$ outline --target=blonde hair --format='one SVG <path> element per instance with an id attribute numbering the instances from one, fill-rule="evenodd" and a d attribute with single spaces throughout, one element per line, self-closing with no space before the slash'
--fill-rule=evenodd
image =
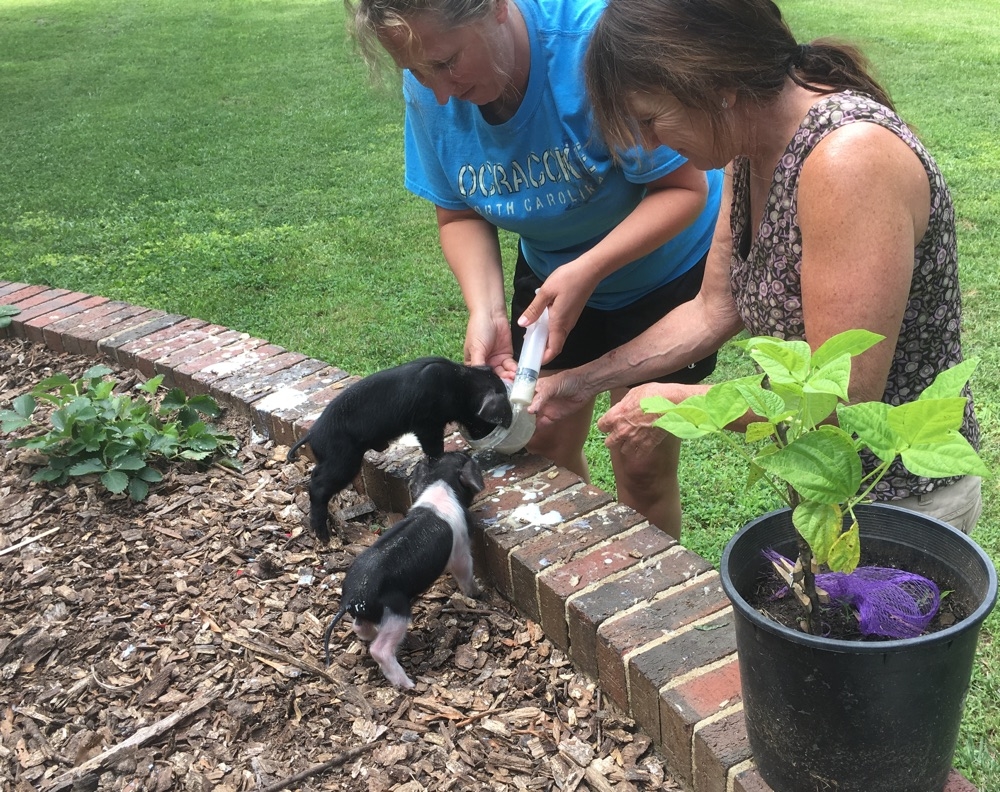
<path id="1" fill-rule="evenodd" d="M 379 34 L 391 29 L 402 30 L 407 38 L 412 40 L 413 36 L 408 20 L 418 14 L 436 15 L 448 27 L 457 27 L 471 23 L 486 16 L 496 6 L 497 0 L 344 0 L 349 30 L 369 68 L 376 72 L 385 53 L 379 40 Z"/>

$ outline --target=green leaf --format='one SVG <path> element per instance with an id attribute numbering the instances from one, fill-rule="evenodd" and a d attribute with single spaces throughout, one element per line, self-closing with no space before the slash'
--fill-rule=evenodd
<path id="1" fill-rule="evenodd" d="M 714 386 L 706 393 L 703 404 L 710 421 L 717 427 L 721 429 L 742 417 L 747 411 L 747 406 L 738 387 L 733 382 L 725 382 Z"/>
<path id="2" fill-rule="evenodd" d="M 173 388 L 164 396 L 161 402 L 161 411 L 174 411 L 183 408 L 187 403 L 187 398 L 181 389 L 177 388 Z"/>
<path id="3" fill-rule="evenodd" d="M 812 356 L 813 367 L 823 367 L 829 362 L 845 354 L 851 357 L 856 356 L 866 351 L 880 341 L 884 340 L 884 336 L 862 329 L 851 329 L 832 336 L 819 346 Z"/>
<path id="4" fill-rule="evenodd" d="M 903 451 L 901 456 L 904 466 L 913 474 L 930 478 L 940 478 L 964 475 L 977 475 L 985 478 L 990 476 L 990 471 L 966 438 L 957 431 L 953 431 L 945 441 L 935 439 L 932 443 L 911 446 Z"/>
<path id="5" fill-rule="evenodd" d="M 68 478 L 67 474 L 64 470 L 56 469 L 51 467 L 47 467 L 41 469 L 32 476 L 32 481 L 36 483 L 54 483 L 58 485 L 65 483 Z"/>
<path id="6" fill-rule="evenodd" d="M 960 395 L 965 385 L 978 365 L 979 357 L 973 357 L 965 360 L 938 374 L 930 385 L 921 392 L 917 400 L 952 397 Z"/>
<path id="7" fill-rule="evenodd" d="M 835 572 L 852 573 L 857 567 L 860 560 L 860 544 L 859 525 L 855 519 L 850 528 L 842 533 L 831 548 L 827 562 L 830 569 Z"/>
<path id="8" fill-rule="evenodd" d="M 776 431 L 775 425 L 768 421 L 756 421 L 747 425 L 745 435 L 745 439 L 748 444 L 755 443 L 773 437 Z"/>
<path id="9" fill-rule="evenodd" d="M 783 341 L 765 336 L 761 338 L 752 338 L 747 343 L 747 350 L 753 358 L 772 382 L 786 383 L 793 382 L 799 383 L 804 382 L 809 373 L 809 362 L 810 354 L 809 345 L 804 341 Z"/>
<path id="10" fill-rule="evenodd" d="M 905 446 L 905 442 L 890 426 L 887 419 L 890 409 L 890 405 L 880 402 L 865 402 L 856 404 L 840 406 L 837 411 L 839 423 L 844 430 L 857 436 L 862 445 L 868 448 L 883 462 L 892 462 Z"/>
<path id="11" fill-rule="evenodd" d="M 112 369 L 102 364 L 98 364 L 85 371 L 81 379 L 86 380 L 99 380 L 105 376 L 113 374 Z"/>
<path id="12" fill-rule="evenodd" d="M 12 405 L 15 413 L 24 418 L 30 418 L 36 408 L 36 399 L 30 394 L 23 394 L 13 400 Z"/>
<path id="13" fill-rule="evenodd" d="M 32 425 L 31 421 L 10 410 L 4 410 L 0 412 L 0 431 L 7 434 Z"/>
<path id="14" fill-rule="evenodd" d="M 65 373 L 59 373 L 40 382 L 33 390 L 33 392 L 54 390 L 60 388 L 73 386 L 73 382 Z"/>
<path id="15" fill-rule="evenodd" d="M 890 407 L 886 418 L 888 426 L 901 438 L 904 444 L 911 445 L 925 444 L 945 441 L 952 433 L 961 427 L 964 417 L 967 401 L 964 397 L 918 400 Z"/>
<path id="16" fill-rule="evenodd" d="M 845 402 L 849 400 L 848 389 L 851 372 L 851 358 L 847 355 L 843 355 L 830 361 L 810 374 L 804 385 L 804 393 L 831 395 Z"/>
<path id="17" fill-rule="evenodd" d="M 101 459 L 97 458 L 91 458 L 85 459 L 73 465 L 69 470 L 70 475 L 79 476 L 107 471 L 107 467 Z"/>
<path id="18" fill-rule="evenodd" d="M 188 405 L 196 410 L 203 415 L 212 418 L 218 418 L 221 414 L 221 410 L 214 398 L 206 394 L 192 396 L 188 401 Z"/>
<path id="19" fill-rule="evenodd" d="M 818 564 L 826 564 L 831 549 L 841 534 L 843 526 L 843 512 L 838 504 L 822 504 L 815 501 L 804 500 L 793 510 L 792 518 L 794 527 L 809 545 Z"/>
<path id="20" fill-rule="evenodd" d="M 862 473 L 861 464 L 850 436 L 839 427 L 824 424 L 812 432 L 805 434 L 770 456 L 757 457 L 756 461 L 770 474 L 788 483 L 804 499 L 826 504 L 842 503 L 856 494 L 860 486 Z"/>
<path id="21" fill-rule="evenodd" d="M 177 456 L 183 459 L 195 461 L 201 461 L 210 456 L 212 452 L 208 451 L 201 451 L 203 452 L 187 449 L 180 452 Z"/>
<path id="22" fill-rule="evenodd" d="M 787 406 L 785 401 L 777 392 L 761 387 L 762 376 L 757 376 L 753 382 L 746 379 L 732 381 L 748 407 L 754 414 L 774 423 L 780 422 L 787 413 Z"/>
<path id="23" fill-rule="evenodd" d="M 808 375 L 811 353 L 808 342 L 797 340 L 782 340 L 766 336 L 750 339 L 744 343 L 750 355 L 772 381 L 778 383 L 803 383 Z"/>
<path id="24" fill-rule="evenodd" d="M 105 473 L 101 476 L 101 483 L 111 492 L 117 494 L 124 492 L 129 483 L 129 477 L 124 473 L 112 470 Z"/>
<path id="25" fill-rule="evenodd" d="M 147 466 L 137 472 L 136 476 L 145 481 L 151 483 L 156 483 L 163 480 L 163 475 L 153 467 Z"/>
<path id="26" fill-rule="evenodd" d="M 155 395 L 163 381 L 164 375 L 161 374 L 154 377 L 141 384 L 137 385 L 136 388 L 149 394 L 150 395 Z"/>
<path id="27" fill-rule="evenodd" d="M 140 478 L 136 477 L 128 480 L 128 492 L 130 499 L 136 502 L 140 502 L 145 499 L 149 491 L 149 487 L 148 483 Z"/>
<path id="28" fill-rule="evenodd" d="M 133 471 L 139 471 L 147 466 L 143 459 L 135 455 L 129 455 L 117 460 L 112 464 L 112 468 L 116 470 Z"/>
<path id="29" fill-rule="evenodd" d="M 716 433 L 719 429 L 713 425 L 704 411 L 691 408 L 685 408 L 678 405 L 676 409 L 663 413 L 652 425 L 678 437 L 682 439 L 693 439 Z"/>
<path id="30" fill-rule="evenodd" d="M 14 306 L 10 305 L 0 305 L 0 316 L 11 317 L 20 314 L 20 309 Z"/>
<path id="31" fill-rule="evenodd" d="M 811 428 L 819 425 L 835 411 L 839 403 L 839 397 L 832 394 L 817 392 L 803 392 L 799 408 L 800 414 L 801 426 L 805 428 Z"/>

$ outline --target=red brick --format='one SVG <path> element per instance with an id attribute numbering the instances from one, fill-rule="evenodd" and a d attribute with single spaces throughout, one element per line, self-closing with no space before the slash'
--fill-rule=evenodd
<path id="1" fill-rule="evenodd" d="M 734 778 L 733 792 L 773 792 L 772 788 L 762 779 L 755 766 L 741 772 Z M 978 792 L 977 788 L 959 772 L 953 769 L 949 775 L 944 788 L 941 792 Z"/>
<path id="2" fill-rule="evenodd" d="M 66 315 L 63 319 L 48 324 L 42 328 L 44 343 L 53 351 L 59 353 L 66 352 L 78 347 L 70 337 L 74 326 L 74 318 L 85 315 L 87 311 L 94 310 L 109 302 L 107 298 L 96 296 L 91 296 L 74 303 L 63 310 Z M 66 347 L 66 343 L 70 343 L 70 347 Z"/>
<path id="3" fill-rule="evenodd" d="M 479 561 L 487 575 L 503 596 L 511 600 L 513 593 L 508 554 L 515 548 L 551 528 L 536 521 L 524 521 L 518 508 L 536 504 L 542 517 L 555 511 L 544 499 L 553 497 L 570 487 L 582 485 L 582 481 L 577 475 L 560 468 L 552 468 L 528 479 L 516 482 L 508 488 L 494 491 L 474 504 L 473 513 L 478 524 L 472 531 L 477 534 L 480 524 L 482 528 L 474 542 L 474 551 L 478 551 Z M 576 516 L 556 512 L 561 520 Z"/>
<path id="4" fill-rule="evenodd" d="M 261 388 L 261 392 L 245 403 L 253 422 L 260 432 L 274 440 L 277 444 L 288 445 L 294 442 L 294 426 L 297 420 L 305 414 L 314 414 L 306 394 L 296 386 L 316 371 L 326 367 L 321 361 L 307 358 L 283 370 L 279 370 L 259 378 L 255 386 Z M 217 393 L 220 400 L 231 399 L 221 386 L 217 392 L 213 385 L 213 393 Z M 355 380 L 348 378 L 343 381 L 346 387 Z"/>
<path id="5" fill-rule="evenodd" d="M 483 503 L 520 482 L 534 477 L 542 473 L 548 478 L 553 479 L 559 474 L 551 461 L 541 456 L 522 452 L 512 456 L 503 455 L 491 450 L 474 454 L 482 470 L 485 488 L 477 498 L 477 503 Z M 488 512 L 484 512 L 485 519 L 494 519 Z M 583 479 L 575 479 L 581 483 Z"/>
<path id="6" fill-rule="evenodd" d="M 13 294 L 30 286 L 29 284 L 0 280 L 0 304 L 9 304 L 9 295 Z"/>
<path id="7" fill-rule="evenodd" d="M 632 555 L 647 551 L 654 532 L 666 536 L 656 529 L 647 534 L 645 528 L 639 531 L 647 538 L 637 546 L 634 529 L 645 519 L 632 509 L 621 504 L 613 503 L 585 518 L 586 532 L 573 547 L 555 548 L 556 552 L 543 557 L 548 562 L 540 572 L 535 572 L 539 614 L 538 619 L 550 640 L 565 651 L 571 647 L 567 622 L 566 601 L 574 593 L 618 571 L 625 565 L 638 563 L 638 558 Z M 657 549 L 670 540 L 657 539 Z M 512 573 L 516 572 L 512 557 Z"/>
<path id="8" fill-rule="evenodd" d="M 713 571 L 684 586 L 679 585 L 667 590 L 664 595 L 621 617 L 606 621 L 597 629 L 597 662 L 602 689 L 624 709 L 628 704 L 626 670 L 623 659 L 626 654 L 675 631 L 690 623 L 729 606 L 729 600 L 722 591 L 718 574 Z M 671 560 L 678 565 L 678 574 L 684 568 L 683 553 Z M 668 682 L 674 675 L 659 677 L 656 689 Z M 655 705 L 655 697 L 645 703 Z M 658 723 L 658 711 L 655 718 Z"/>
<path id="9" fill-rule="evenodd" d="M 553 564 L 563 564 L 592 546 L 626 530 L 621 522 L 598 510 L 612 503 L 611 497 L 605 492 L 589 485 L 568 490 L 563 495 L 547 502 L 548 509 L 564 516 L 564 520 L 514 550 L 509 556 L 514 604 L 518 605 L 524 615 L 536 622 L 540 622 L 540 612 L 537 596 L 536 578 L 539 573 Z"/>
<path id="10" fill-rule="evenodd" d="M 76 340 L 82 355 L 96 356 L 100 353 L 98 342 L 103 339 L 114 334 L 120 330 L 124 330 L 144 324 L 147 320 L 147 315 L 151 313 L 148 309 L 138 306 L 128 305 L 114 313 L 110 313 L 99 319 L 80 327 L 73 331 L 72 335 Z"/>
<path id="11" fill-rule="evenodd" d="M 741 693 L 738 660 L 734 656 L 722 665 L 661 692 L 660 700 L 660 740 L 662 750 L 672 771 L 684 781 L 690 783 L 692 779 L 691 765 L 692 739 L 695 727 L 700 721 L 740 701 Z"/>
<path id="12" fill-rule="evenodd" d="M 761 778 L 759 771 L 754 766 L 739 773 L 734 779 L 733 792 L 773 792 L 772 788 Z"/>
<path id="13" fill-rule="evenodd" d="M 23 284 L 12 284 L 2 298 L 2 304 L 9 305 L 17 307 L 20 302 L 27 300 L 38 294 L 49 290 L 47 286 Z"/>
<path id="14" fill-rule="evenodd" d="M 35 343 L 45 344 L 44 328 L 65 318 L 81 309 L 76 308 L 75 304 L 88 298 L 88 295 L 78 292 L 70 292 L 63 290 L 57 290 L 63 292 L 60 296 L 42 303 L 24 311 L 15 318 L 15 322 L 19 322 L 22 326 L 22 336 Z"/>
<path id="15" fill-rule="evenodd" d="M 204 339 L 192 347 L 176 351 L 158 360 L 155 364 L 157 370 L 171 369 L 176 385 L 190 393 L 210 393 L 210 383 L 224 376 L 229 367 L 245 365 L 258 359 L 258 355 L 274 354 L 282 348 L 267 344 L 264 340 L 253 338 L 248 334 L 230 330 L 226 330 Z"/>
<path id="16" fill-rule="evenodd" d="M 631 656 L 628 661 L 628 705 L 633 717 L 648 734 L 660 735 L 659 691 L 670 680 L 731 655 L 736 651 L 732 611 L 725 611 L 696 628 L 688 628 L 664 641 Z M 602 668 L 600 682 L 604 690 L 604 673 Z"/>
<path id="17" fill-rule="evenodd" d="M 419 446 L 395 443 L 383 452 L 368 451 L 365 455 L 361 472 L 358 478 L 361 485 L 359 489 L 371 499 L 380 510 L 403 514 L 411 507 L 412 501 L 409 489 L 409 479 L 413 469 L 423 457 L 423 453 Z"/>
<path id="18" fill-rule="evenodd" d="M 277 391 L 290 389 L 303 379 L 327 366 L 321 361 L 305 357 L 297 353 L 283 351 L 269 357 L 263 357 L 255 363 L 249 365 L 243 374 L 214 380 L 210 384 L 210 391 L 220 399 L 238 400 L 244 402 L 254 411 L 258 410 L 257 404 L 260 400 Z M 195 374 L 195 379 L 202 380 L 203 374 Z"/>
<path id="19" fill-rule="evenodd" d="M 727 778 L 729 769 L 751 757 L 742 709 L 702 727 L 695 732 L 693 751 L 693 787 L 700 792 L 727 792 Z"/>
<path id="20" fill-rule="evenodd" d="M 173 314 L 167 314 L 158 310 L 150 310 L 142 316 L 141 323 L 128 327 L 116 326 L 112 334 L 97 341 L 98 350 L 102 354 L 115 360 L 125 366 L 131 367 L 134 360 L 134 355 L 120 354 L 121 348 L 127 345 L 139 343 L 145 338 L 187 320 L 184 316 Z"/>
<path id="21" fill-rule="evenodd" d="M 567 614 L 570 655 L 579 667 L 594 678 L 598 678 L 597 651 L 597 629 L 605 620 L 713 568 L 704 559 L 677 546 L 675 540 L 654 526 L 646 525 L 636 532 L 621 538 L 612 545 L 597 552 L 592 564 L 586 566 L 575 563 L 542 578 L 539 588 L 543 593 L 543 619 L 547 609 L 544 605 L 550 586 L 559 594 L 569 591 L 578 575 L 579 585 L 577 591 L 597 581 L 601 572 L 617 573 L 635 566 L 634 570 L 607 581 L 591 591 L 568 597 Z"/>
<path id="22" fill-rule="evenodd" d="M 18 301 L 16 307 L 21 311 L 18 315 L 19 319 L 23 319 L 26 313 L 32 316 L 37 315 L 40 306 L 43 306 L 51 301 L 56 300 L 70 293 L 68 290 L 55 288 L 47 288 L 33 294 L 25 299 Z"/>
<path id="23" fill-rule="evenodd" d="M 199 319 L 185 319 L 180 322 L 172 324 L 150 334 L 144 335 L 118 347 L 117 358 L 122 365 L 142 371 L 144 366 L 146 376 L 154 376 L 155 372 L 152 362 L 171 352 L 186 345 L 195 343 L 205 337 L 209 333 L 199 332 L 209 324 Z"/>
<path id="24" fill-rule="evenodd" d="M 122 312 L 141 310 L 121 301 L 112 301 L 101 298 L 102 302 L 84 309 L 60 321 L 49 325 L 48 329 L 61 335 L 64 349 L 70 353 L 87 355 L 91 354 L 83 340 L 88 339 L 94 335 L 99 336 L 111 334 L 102 332 L 105 328 L 116 324 Z M 76 305 L 83 306 L 86 301 L 80 301 Z M 93 345 L 94 354 L 96 354 L 96 345 Z"/>

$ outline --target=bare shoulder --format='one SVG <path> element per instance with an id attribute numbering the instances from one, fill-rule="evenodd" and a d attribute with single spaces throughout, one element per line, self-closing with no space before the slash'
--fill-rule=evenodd
<path id="1" fill-rule="evenodd" d="M 829 133 L 812 151 L 803 164 L 800 187 L 810 193 L 816 194 L 832 192 L 842 196 L 844 192 L 858 194 L 868 190 L 877 193 L 882 190 L 911 192 L 929 189 L 927 175 L 918 155 L 894 132 L 875 123 L 859 122 L 843 126 Z"/>
<path id="2" fill-rule="evenodd" d="M 903 221 L 910 230 L 911 241 L 915 243 L 924 235 L 930 214 L 930 180 L 918 155 L 892 131 L 873 123 L 857 122 L 833 131 L 819 143 L 803 164 L 799 182 L 797 207 L 800 225 L 814 229 L 832 225 L 880 228 Z"/>

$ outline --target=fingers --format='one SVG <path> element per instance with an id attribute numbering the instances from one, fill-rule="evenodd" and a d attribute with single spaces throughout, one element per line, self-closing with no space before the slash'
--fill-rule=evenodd
<path id="1" fill-rule="evenodd" d="M 517 320 L 517 324 L 523 328 L 535 322 L 541 315 L 544 309 L 550 306 L 554 299 L 545 293 L 543 289 L 538 289 L 532 301 Z M 551 321 L 551 310 L 550 312 L 550 323 Z"/>

